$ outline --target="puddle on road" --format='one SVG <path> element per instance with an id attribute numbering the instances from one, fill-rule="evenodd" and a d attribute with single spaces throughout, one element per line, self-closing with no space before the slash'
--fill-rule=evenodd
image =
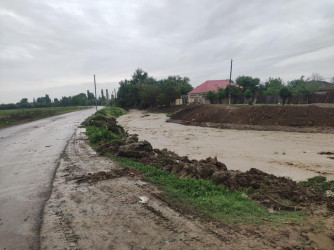
<path id="1" fill-rule="evenodd" d="M 334 180 L 334 165 L 333 160 L 317 153 L 323 151 L 334 151 L 334 134 L 303 133 L 272 131 L 267 131 L 220 129 L 191 126 L 186 126 L 178 124 L 165 122 L 167 118 L 165 114 L 151 114 L 148 116 L 141 111 L 130 111 L 128 114 L 118 118 L 118 122 L 130 133 L 139 135 L 139 139 L 149 141 L 153 147 L 161 149 L 166 148 L 182 156 L 187 156 L 191 159 L 196 159 L 198 160 L 216 156 L 218 160 L 226 164 L 228 169 L 246 171 L 253 167 L 278 176 L 287 176 L 297 181 L 302 180 L 318 175 L 324 175 L 330 180 Z"/>

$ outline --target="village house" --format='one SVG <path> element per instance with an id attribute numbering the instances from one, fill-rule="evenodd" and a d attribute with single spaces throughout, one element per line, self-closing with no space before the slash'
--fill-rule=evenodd
<path id="1" fill-rule="evenodd" d="M 210 102 L 204 98 L 204 94 L 210 91 L 212 91 L 217 92 L 220 88 L 224 89 L 229 86 L 229 81 L 227 80 L 208 80 L 197 87 L 188 93 L 188 103 L 192 103 L 207 104 Z M 240 86 L 234 83 L 231 83 L 231 85 Z"/>

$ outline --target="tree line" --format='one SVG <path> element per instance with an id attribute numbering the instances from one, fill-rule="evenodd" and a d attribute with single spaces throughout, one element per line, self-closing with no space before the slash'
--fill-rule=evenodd
<path id="1" fill-rule="evenodd" d="M 61 99 L 55 98 L 52 101 L 48 93 L 44 96 L 36 98 L 33 98 L 33 102 L 28 102 L 28 98 L 22 98 L 19 102 L 15 103 L 5 104 L 0 104 L 0 110 L 12 109 L 27 108 L 34 108 L 51 107 L 74 106 L 90 106 L 95 105 L 96 101 L 94 94 L 87 89 L 87 93 L 82 93 L 72 96 L 67 96 L 69 97 L 63 96 Z M 101 93 L 97 99 L 98 105 L 111 105 L 114 100 L 114 94 L 109 95 L 108 89 L 105 90 L 101 89 Z"/>
<path id="2" fill-rule="evenodd" d="M 117 95 L 117 104 L 122 107 L 127 108 L 144 108 L 160 106 L 169 106 L 173 104 L 175 100 L 186 94 L 194 88 L 189 84 L 189 77 L 169 76 L 165 79 L 157 80 L 141 69 L 137 69 L 132 76 L 133 77 L 129 80 L 126 79 L 119 82 L 120 87 L 119 87 Z"/>
<path id="3" fill-rule="evenodd" d="M 310 96 L 318 90 L 319 86 L 318 82 L 324 79 L 318 74 L 314 73 L 312 76 L 306 79 L 303 75 L 298 79 L 288 81 L 286 85 L 281 78 L 270 78 L 262 84 L 259 78 L 254 78 L 250 76 L 240 76 L 236 78 L 235 83 L 242 87 L 238 87 L 233 85 L 224 89 L 220 89 L 216 92 L 210 91 L 205 94 L 204 98 L 210 101 L 210 103 L 222 103 L 222 100 L 229 97 L 229 91 L 231 91 L 231 99 L 243 98 L 245 103 L 252 104 L 254 103 L 256 97 L 260 95 L 269 96 L 280 96 L 282 100 L 282 104 L 284 105 L 289 97 L 296 95 L 302 96 L 308 104 Z"/>

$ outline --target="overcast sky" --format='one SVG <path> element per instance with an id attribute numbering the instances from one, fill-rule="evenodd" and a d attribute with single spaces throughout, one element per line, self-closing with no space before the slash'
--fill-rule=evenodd
<path id="1" fill-rule="evenodd" d="M 233 79 L 242 74 L 257 77 L 264 81 L 270 77 L 281 77 L 285 81 L 298 78 L 302 75 L 310 76 L 314 71 L 329 79 L 334 76 L 334 0 L 256 0 L 250 1 L 242 0 L 0 0 L 0 103 L 18 102 L 21 98 L 26 97 L 31 101 L 33 97 L 38 97 L 48 93 L 51 98 L 73 95 L 88 90 L 93 91 L 93 74 L 97 76 L 98 89 L 105 88 L 112 90 L 118 87 L 118 81 L 130 78 L 136 68 L 141 68 L 157 79 L 172 75 L 188 76 L 194 88 L 206 80 L 225 79 L 229 78 L 230 59 L 233 58 Z"/>

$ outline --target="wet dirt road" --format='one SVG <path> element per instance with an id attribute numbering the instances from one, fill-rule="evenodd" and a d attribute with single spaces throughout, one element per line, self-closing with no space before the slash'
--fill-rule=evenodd
<path id="1" fill-rule="evenodd" d="M 59 159 L 68 141 L 77 128 L 84 119 L 95 112 L 95 109 L 89 109 L 48 118 L 12 127 L 0 130 L 0 236 L 0 249 L 35 249 L 39 247 L 39 232 L 43 207 L 50 194 L 52 182 L 56 169 L 59 164 Z"/>
<path id="2" fill-rule="evenodd" d="M 167 118 L 165 114 L 150 114 L 140 111 L 131 111 L 126 115 L 118 118 L 119 124 L 123 126 L 128 132 L 138 134 L 140 140 L 146 140 L 150 142 L 153 147 L 161 149 L 166 148 L 179 154 L 184 155 L 197 160 L 217 156 L 218 160 L 226 164 L 228 169 L 246 171 L 253 167 L 278 176 L 287 176 L 297 181 L 302 180 L 318 175 L 324 175 L 330 180 L 334 180 L 334 160 L 327 158 L 326 155 L 320 155 L 319 152 L 324 151 L 334 152 L 334 134 L 304 133 L 272 131 L 265 131 L 222 129 L 209 128 L 192 126 L 186 126 L 178 124 L 165 122 Z"/>
<path id="3" fill-rule="evenodd" d="M 226 229 L 219 237 L 208 227 L 198 221 L 189 219 L 182 214 L 168 207 L 163 201 L 155 196 L 162 192 L 152 185 L 142 180 L 138 171 L 121 169 L 111 159 L 97 156 L 87 143 L 84 129 L 78 129 L 67 146 L 56 174 L 52 194 L 45 207 L 43 224 L 41 232 L 41 249 L 48 249 L 219 249 L 226 248 L 226 240 L 232 232 Z M 247 237 L 238 234 L 239 242 L 229 242 L 230 249 L 241 249 L 248 241 Z M 93 181 L 102 171 L 107 172 L 113 177 Z M 264 243 L 251 241 L 248 245 Z M 77 179 L 82 180 L 78 184 Z"/>

